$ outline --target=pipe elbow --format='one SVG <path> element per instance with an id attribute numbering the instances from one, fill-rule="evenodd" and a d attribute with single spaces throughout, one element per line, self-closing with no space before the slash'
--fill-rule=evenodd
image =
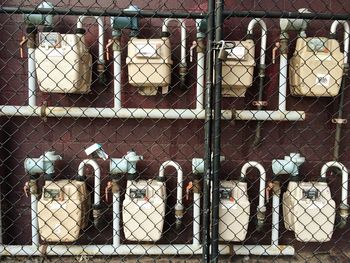
<path id="1" fill-rule="evenodd" d="M 264 168 L 260 163 L 254 161 L 250 161 L 246 163 L 245 163 L 241 169 L 241 177 L 244 178 L 246 177 L 246 175 L 248 168 L 252 167 L 258 169 L 261 177 L 265 178 L 266 176 L 266 172 Z"/>
<path id="2" fill-rule="evenodd" d="M 349 176 L 348 175 L 348 170 L 342 163 L 335 161 L 330 161 L 323 165 L 321 169 L 321 174 L 320 176 L 324 178 L 326 177 L 326 173 L 330 167 L 334 167 L 338 168 L 341 172 L 343 177 Z"/>
<path id="3" fill-rule="evenodd" d="M 253 34 L 253 30 L 256 24 L 259 24 L 264 35 L 266 35 L 267 29 L 266 23 L 261 19 L 259 18 L 256 18 L 252 19 L 248 25 L 247 32 L 248 36 L 249 35 Z"/>
<path id="4" fill-rule="evenodd" d="M 100 177 L 101 175 L 101 171 L 99 166 L 96 161 L 89 159 L 85 159 L 79 164 L 78 173 L 79 176 L 83 176 L 84 174 L 84 169 L 85 165 L 89 165 L 94 169 L 94 173 L 96 177 Z"/>

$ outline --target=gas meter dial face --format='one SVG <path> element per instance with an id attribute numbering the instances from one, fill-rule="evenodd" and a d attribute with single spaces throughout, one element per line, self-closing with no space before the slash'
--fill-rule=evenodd
<path id="1" fill-rule="evenodd" d="M 47 199 L 51 199 L 58 200 L 60 196 L 60 192 L 62 192 L 58 189 L 44 189 L 44 198 Z"/>
<path id="2" fill-rule="evenodd" d="M 303 190 L 303 194 L 304 198 L 309 199 L 313 201 L 317 199 L 319 196 L 319 191 L 315 188 L 311 188 L 307 190 Z"/>
<path id="3" fill-rule="evenodd" d="M 61 37 L 60 33 L 54 32 L 43 32 L 39 34 L 39 42 L 41 46 L 50 47 L 58 47 L 61 41 Z"/>
<path id="4" fill-rule="evenodd" d="M 220 199 L 230 199 L 232 195 L 232 190 L 233 189 L 229 188 L 220 187 L 219 191 L 220 195 Z"/>
<path id="5" fill-rule="evenodd" d="M 146 196 L 146 189 L 130 189 L 130 198 L 133 199 L 144 199 Z"/>

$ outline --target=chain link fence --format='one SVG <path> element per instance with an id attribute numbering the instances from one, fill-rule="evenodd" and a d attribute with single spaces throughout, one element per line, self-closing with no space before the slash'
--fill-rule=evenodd
<path id="1" fill-rule="evenodd" d="M 117 1 L 31 1 L 2 1 L 0 8 L 0 120 L 1 124 L 0 229 L 0 260 L 6 262 L 101 262 L 109 261 L 198 262 L 241 260 L 247 262 L 346 262 L 350 261 L 348 211 L 348 170 L 347 115 L 350 109 L 347 102 L 349 34 L 349 7 L 339 1 Z"/>

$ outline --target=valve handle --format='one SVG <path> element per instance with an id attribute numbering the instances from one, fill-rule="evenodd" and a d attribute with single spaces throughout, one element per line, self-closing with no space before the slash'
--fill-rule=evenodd
<path id="1" fill-rule="evenodd" d="M 113 46 L 113 40 L 111 39 L 109 39 L 107 44 L 106 47 L 106 59 L 107 61 L 110 60 L 110 53 L 109 48 L 112 44 Z"/>
<path id="2" fill-rule="evenodd" d="M 29 182 L 26 182 L 23 188 L 23 190 L 25 194 L 26 197 L 29 197 L 29 193 L 28 195 L 30 189 L 29 184 Z"/>
<path id="3" fill-rule="evenodd" d="M 280 42 L 276 42 L 275 45 L 275 46 L 272 51 L 272 64 L 275 64 L 276 60 L 276 54 L 277 50 L 280 48 Z"/>
<path id="4" fill-rule="evenodd" d="M 186 187 L 186 200 L 189 200 L 189 194 L 193 187 L 193 183 L 191 180 Z"/>
<path id="5" fill-rule="evenodd" d="M 197 43 L 198 42 L 194 41 L 193 40 L 192 45 L 190 49 L 190 62 L 193 62 L 193 50 L 197 47 Z"/>
<path id="6" fill-rule="evenodd" d="M 23 46 L 28 40 L 29 39 L 24 36 L 22 36 L 22 40 L 20 42 L 20 57 L 23 58 L 24 58 L 24 53 Z"/>
<path id="7" fill-rule="evenodd" d="M 109 192 L 112 188 L 112 184 L 113 185 L 111 181 L 107 182 L 107 185 L 105 189 L 105 199 L 107 203 L 109 199 L 108 198 Z"/>

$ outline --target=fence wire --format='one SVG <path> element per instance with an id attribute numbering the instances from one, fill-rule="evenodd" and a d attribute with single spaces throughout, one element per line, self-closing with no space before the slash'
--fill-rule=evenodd
<path id="1" fill-rule="evenodd" d="M 349 26 L 347 20 L 334 20 L 338 17 L 348 18 L 350 8 L 339 1 L 224 1 L 223 25 L 210 25 L 211 1 L 47 1 L 2 1 L 0 8 L 0 145 L 0 259 L 4 262 L 24 262 L 39 260 L 50 262 L 139 262 L 224 262 L 237 259 L 246 262 L 346 262 L 350 261 L 348 210 L 348 129 L 346 125 L 349 111 L 347 88 L 348 84 Z M 223 39 L 215 42 L 208 34 L 222 29 Z M 220 147 L 214 146 L 217 138 L 221 140 Z M 215 113 L 220 108 L 221 120 Z"/>

